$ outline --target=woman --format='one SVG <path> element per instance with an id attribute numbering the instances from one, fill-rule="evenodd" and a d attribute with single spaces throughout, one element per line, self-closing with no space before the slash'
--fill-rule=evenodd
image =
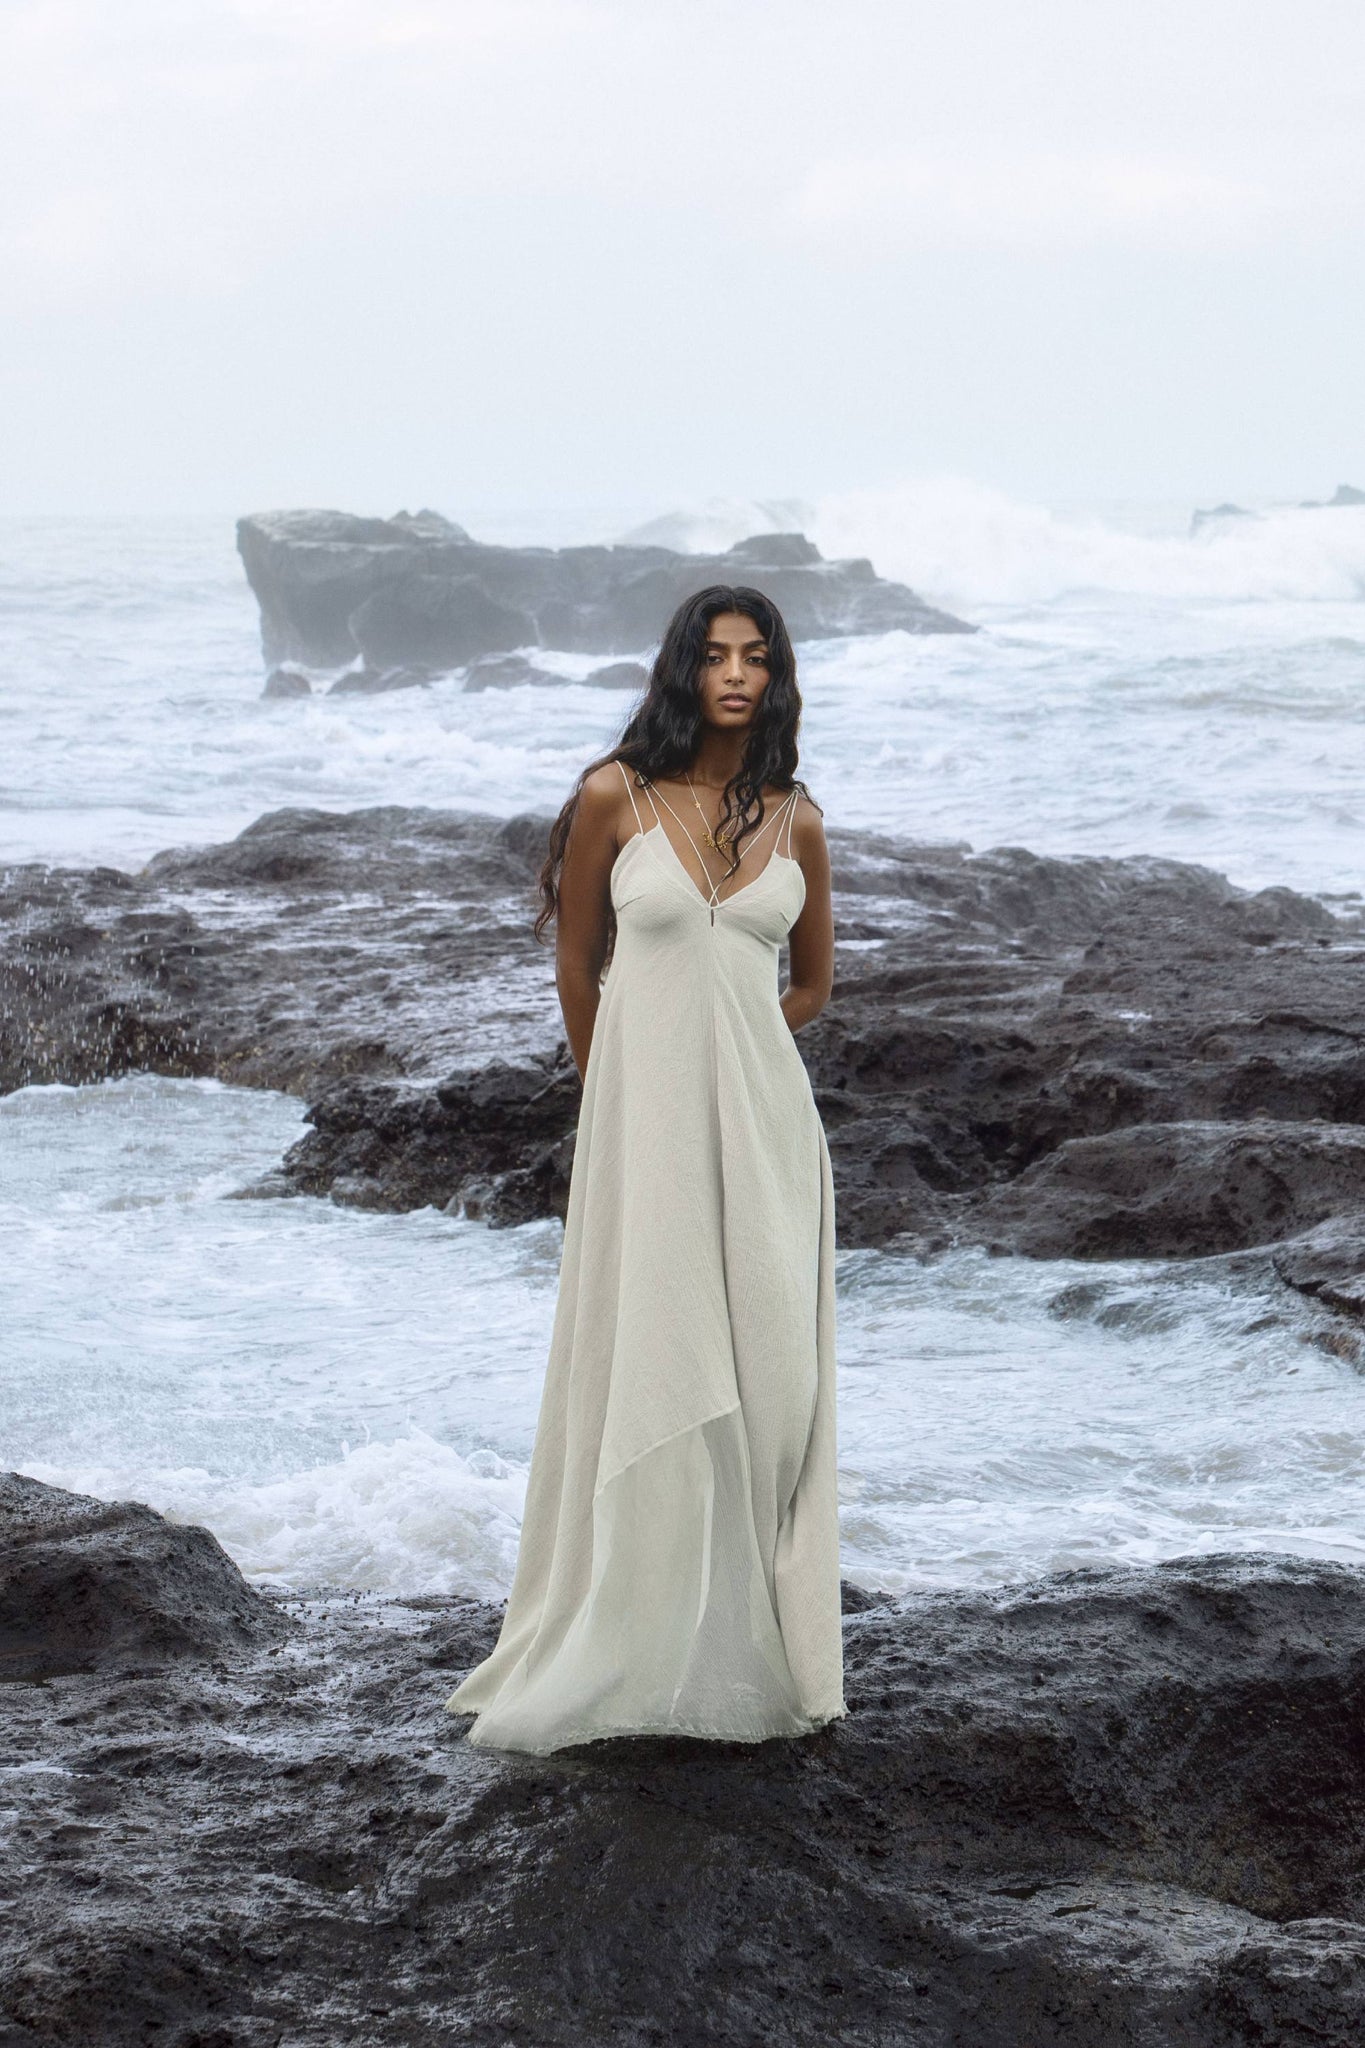
<path id="1" fill-rule="evenodd" d="M 800 703 L 791 644 L 777 609 L 753 588 L 710 587 L 683 603 L 668 627 L 644 697 L 613 752 L 585 772 L 552 829 L 537 930 L 558 916 L 557 981 L 571 1051 L 584 1082 L 554 1324 L 514 1581 L 497 1646 L 446 1702 L 451 1711 L 477 1713 L 472 1743 L 536 1753 L 616 1734 L 663 1733 L 750 1740 L 806 1732 L 843 1713 L 835 1443 L 834 1207 L 827 1144 L 792 1032 L 817 1014 L 831 990 L 833 942 L 828 863 L 820 813 L 795 778 Z M 779 947 L 786 942 L 791 976 L 779 998 Z"/>

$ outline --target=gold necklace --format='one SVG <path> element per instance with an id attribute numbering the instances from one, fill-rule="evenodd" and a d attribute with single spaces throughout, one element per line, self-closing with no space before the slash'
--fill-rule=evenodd
<path id="1" fill-rule="evenodd" d="M 710 826 L 691 781 L 690 774 L 685 770 L 684 775 L 701 819 L 704 840 L 717 854 L 728 862 L 732 860 L 734 843 L 731 837 L 723 833 L 717 835 Z"/>

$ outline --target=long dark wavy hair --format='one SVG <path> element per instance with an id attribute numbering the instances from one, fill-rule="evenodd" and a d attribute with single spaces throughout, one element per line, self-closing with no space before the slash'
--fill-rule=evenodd
<path id="1" fill-rule="evenodd" d="M 643 695 L 613 748 L 586 766 L 550 830 L 548 852 L 539 876 L 541 906 L 533 931 L 540 938 L 557 913 L 560 870 L 585 780 L 599 768 L 619 760 L 632 772 L 637 782 L 680 777 L 694 761 L 703 728 L 699 687 L 710 624 L 721 613 L 735 613 L 753 620 L 768 648 L 768 679 L 736 773 L 725 785 L 716 834 L 731 833 L 732 854 L 727 875 L 736 872 L 742 840 L 762 822 L 764 787 L 806 790 L 796 779 L 801 704 L 793 646 L 778 608 L 755 587 L 712 585 L 693 594 L 677 608 L 665 631 Z"/>

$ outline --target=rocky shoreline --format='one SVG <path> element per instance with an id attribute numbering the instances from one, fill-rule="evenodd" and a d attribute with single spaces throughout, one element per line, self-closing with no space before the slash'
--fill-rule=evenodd
<path id="1" fill-rule="evenodd" d="M 442 1701 L 493 1640 L 500 1610 L 465 1599 L 374 1599 L 251 1588 L 208 1532 L 15 1477 L 0 1478 L 0 2048 L 258 2048 L 630 2043 L 920 2043 L 929 2048 L 1355 2047 L 1365 2029 L 1365 1905 L 1358 1854 L 1365 1781 L 1365 1571 L 1279 1555 L 1195 1556 L 1144 1569 L 1074 1570 L 999 1591 L 885 1597 L 845 1587 L 848 1718 L 800 1743 L 618 1742 L 533 1761 L 471 1750 Z M 1207 870 L 1170 861 L 1049 858 L 832 834 L 840 949 L 835 1000 L 799 1041 L 831 1140 L 843 1240 L 925 1255 L 961 1242 L 1029 1256 L 1228 1258 L 1317 1302 L 1352 1360 L 1365 1299 L 1365 1092 L 1359 911 L 1279 890 L 1244 893 Z M 506 1224 L 563 1208 L 579 1091 L 561 1039 L 549 954 L 530 939 L 528 911 L 546 820 L 389 809 L 270 813 L 226 845 L 163 852 L 140 873 L 20 866 L 0 874 L 0 1089 L 148 1070 L 289 1090 L 307 1101 L 310 1130 L 251 1197 L 317 1196 L 399 1211 L 433 1203 Z"/>
<path id="2" fill-rule="evenodd" d="M 753 1745 L 618 1740 L 532 1760 L 471 1749 L 442 1701 L 494 1638 L 498 1609 L 452 1599 L 374 1600 L 253 1591 L 205 1531 L 0 1474 L 0 1895 L 0 2048 L 360 2048 L 633 2043 L 923 2044 L 923 2048 L 1337 2048 L 1365 2031 L 1365 1901 L 1358 1857 L 1365 1793 L 1365 1572 L 1287 1557 L 1200 1557 L 1140 1570 L 1076 1570 L 1001 1591 L 881 1598 L 846 1589 L 847 1717 L 808 1739 Z"/>
<path id="3" fill-rule="evenodd" d="M 1281 888 L 1245 893 L 1209 870 L 1164 859 L 1046 858 L 1015 848 L 982 852 L 837 831 L 831 833 L 839 943 L 835 998 L 799 1039 L 829 1136 L 844 1245 L 889 1245 L 926 1255 L 956 1242 L 1038 1257 L 1197 1257 L 1258 1252 L 1278 1278 L 1351 1317 L 1365 1294 L 1365 1032 L 1360 1003 L 1365 947 L 1360 915 Z M 305 1194 L 399 1212 L 429 1204 L 511 1224 L 564 1210 L 579 1089 L 561 1037 L 549 953 L 530 938 L 531 894 L 547 821 L 389 807 L 350 813 L 271 812 L 226 845 L 162 852 L 139 875 L 24 866 L 0 874 L 0 1091 L 37 1081 L 85 1082 L 140 1069 L 288 1090 L 307 1100 L 309 1131 L 253 1195 Z"/>

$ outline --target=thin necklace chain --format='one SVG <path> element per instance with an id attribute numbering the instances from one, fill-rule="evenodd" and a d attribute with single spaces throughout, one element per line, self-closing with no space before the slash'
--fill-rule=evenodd
<path id="1" fill-rule="evenodd" d="M 700 803 L 688 771 L 684 770 L 684 775 L 695 806 L 701 819 L 704 840 L 718 855 L 728 861 L 733 858 L 734 844 L 732 837 L 726 833 L 717 834 L 711 826 Z"/>

